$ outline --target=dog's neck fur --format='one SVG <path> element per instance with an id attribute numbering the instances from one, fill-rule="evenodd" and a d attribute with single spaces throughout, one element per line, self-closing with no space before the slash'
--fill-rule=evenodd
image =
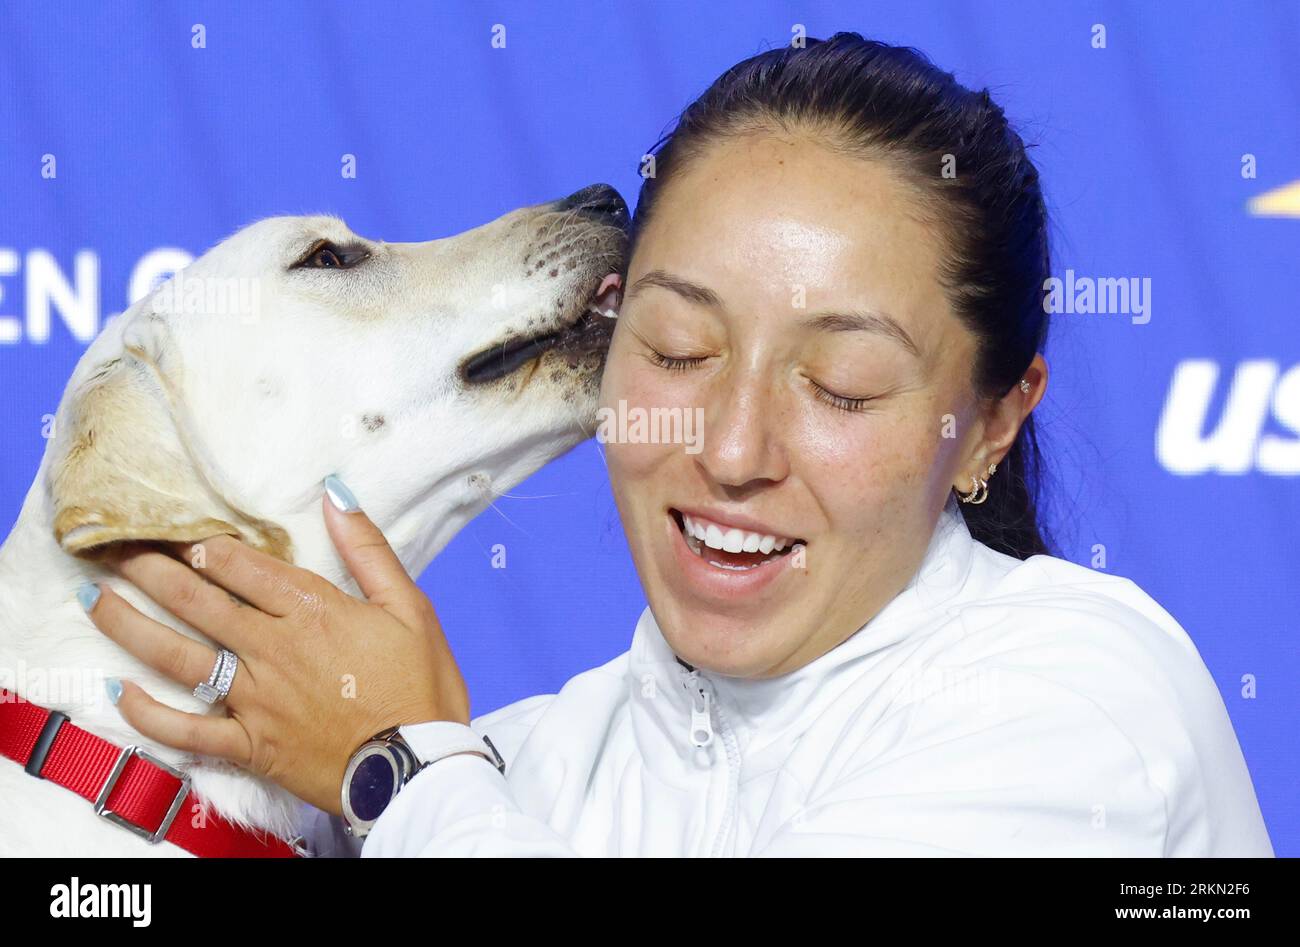
<path id="1" fill-rule="evenodd" d="M 193 791 L 226 819 L 290 839 L 297 823 L 298 800 L 284 790 L 221 761 L 193 757 L 150 740 L 128 725 L 107 697 L 104 682 L 113 677 L 130 679 L 165 704 L 193 712 L 205 707 L 185 688 L 144 665 L 97 629 L 78 603 L 76 592 L 84 582 L 104 582 L 151 618 L 206 640 L 160 608 L 130 584 L 100 566 L 65 552 L 54 538 L 41 473 L 28 494 L 13 531 L 0 548 L 0 668 L 5 674 L 0 683 L 31 702 L 66 713 L 73 724 L 120 745 L 137 744 L 191 775 Z M 124 831 L 105 823 L 105 831 Z M 52 786 L 51 792 L 68 792 Z"/>

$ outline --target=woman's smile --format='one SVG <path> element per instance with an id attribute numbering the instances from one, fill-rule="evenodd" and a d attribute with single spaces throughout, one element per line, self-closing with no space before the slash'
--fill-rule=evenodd
<path id="1" fill-rule="evenodd" d="M 803 566 L 802 541 L 741 528 L 722 520 L 687 514 L 670 507 L 665 514 L 665 540 L 672 559 L 664 571 L 679 593 L 719 602 L 754 597 L 762 593 L 773 594 L 778 588 L 777 583 L 794 568 Z"/>

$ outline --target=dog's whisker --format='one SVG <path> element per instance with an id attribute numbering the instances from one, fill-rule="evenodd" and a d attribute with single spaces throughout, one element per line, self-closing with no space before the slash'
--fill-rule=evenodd
<path id="1" fill-rule="evenodd" d="M 603 450 L 598 442 L 595 445 L 595 449 L 603 464 L 606 470 L 606 481 L 609 482 L 609 476 L 608 463 Z"/>
<path id="2" fill-rule="evenodd" d="M 593 438 L 593 432 L 587 430 L 586 425 L 582 423 L 582 418 L 575 413 L 570 409 L 575 424 L 584 435 L 586 440 Z M 606 471 L 606 482 L 609 482 L 609 478 L 608 463 L 603 450 L 601 450 L 599 441 L 595 441 L 595 447 L 596 451 L 604 466 Z"/>
<path id="3" fill-rule="evenodd" d="M 535 538 L 531 532 L 520 526 L 508 517 L 497 505 L 494 501 L 489 501 L 489 507 L 495 511 L 500 516 L 530 539 Z"/>
<path id="4" fill-rule="evenodd" d="M 495 494 L 499 498 L 503 497 L 518 500 L 532 500 L 550 498 L 554 498 L 580 495 L 576 492 L 564 493 L 558 494 L 536 495 L 531 496 L 525 495 L 518 495 L 500 492 Z"/>
<path id="5" fill-rule="evenodd" d="M 540 221 L 542 232 L 539 237 L 543 243 L 551 238 L 554 233 L 568 226 L 577 220 L 579 215 L 576 210 L 558 212 L 549 219 L 543 217 Z"/>

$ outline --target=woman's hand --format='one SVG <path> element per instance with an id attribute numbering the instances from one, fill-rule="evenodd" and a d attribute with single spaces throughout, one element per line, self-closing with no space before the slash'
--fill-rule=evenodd
<path id="1" fill-rule="evenodd" d="M 367 601 L 350 596 L 316 574 L 277 560 L 223 534 L 196 544 L 174 544 L 168 551 L 126 550 L 105 563 L 171 613 L 236 654 L 240 663 L 224 705 L 227 716 L 189 714 L 157 702 L 134 683 L 124 682 L 116 704 L 123 717 L 143 735 L 180 750 L 228 759 L 277 783 L 318 808 L 338 815 L 342 777 L 351 752 L 375 733 L 393 725 L 439 720 L 470 723 L 468 693 L 431 603 L 407 574 L 379 529 L 359 510 L 347 512 L 325 499 L 325 518 L 331 538 Z M 217 656 L 214 649 L 148 618 L 105 585 L 88 613 L 99 629 L 140 660 L 188 688 L 208 679 Z"/>

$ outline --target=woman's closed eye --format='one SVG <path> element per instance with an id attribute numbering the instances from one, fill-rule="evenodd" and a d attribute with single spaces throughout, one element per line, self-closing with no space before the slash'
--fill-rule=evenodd
<path id="1" fill-rule="evenodd" d="M 652 362 L 660 367 L 670 371 L 683 371 L 696 366 L 707 360 L 707 356 L 679 357 L 669 356 L 650 347 L 648 357 Z"/>
<path id="2" fill-rule="evenodd" d="M 853 413 L 864 411 L 869 403 L 877 399 L 873 397 L 850 397 L 838 394 L 813 380 L 808 379 L 815 396 L 821 401 L 838 410 Z M 708 360 L 708 356 L 670 356 L 648 347 L 648 357 L 651 362 L 668 371 L 682 372 L 695 367 Z"/>
<path id="3" fill-rule="evenodd" d="M 811 385 L 817 398 L 837 409 L 851 413 L 864 411 L 869 403 L 877 399 L 872 397 L 851 398 L 837 394 L 814 381 L 809 379 Z"/>
<path id="4" fill-rule="evenodd" d="M 866 411 L 871 402 L 877 401 L 875 397 L 851 398 L 847 395 L 835 393 L 825 386 L 809 378 L 809 385 L 813 386 L 813 393 L 818 400 L 840 411 L 845 411 L 855 415 L 860 411 Z M 646 358 L 664 370 L 671 372 L 684 372 L 708 361 L 708 355 L 667 355 L 652 346 L 646 345 Z"/>

